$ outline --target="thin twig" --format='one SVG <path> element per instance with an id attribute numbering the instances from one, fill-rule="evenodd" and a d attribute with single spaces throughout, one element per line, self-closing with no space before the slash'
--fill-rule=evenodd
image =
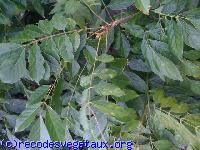
<path id="1" fill-rule="evenodd" d="M 82 2 L 83 3 L 89 8 L 92 13 L 102 21 L 108 25 L 110 23 L 107 22 L 100 16 L 88 5 L 85 1 L 81 0 Z"/>
<path id="2" fill-rule="evenodd" d="M 114 21 L 113 17 L 112 16 L 105 3 L 104 4 L 104 0 L 101 0 L 102 4 L 103 4 L 105 9 L 109 16 L 112 21 Z"/>
<path id="3" fill-rule="evenodd" d="M 71 103 L 73 97 L 76 90 L 76 88 L 78 84 L 78 82 L 79 82 L 83 72 L 85 69 L 87 65 L 87 64 L 86 62 L 83 68 L 78 76 L 78 78 L 75 84 L 74 88 L 70 97 L 70 99 L 68 103 L 68 107 L 69 105 L 67 112 L 67 116 L 69 112 L 69 107 L 72 107 L 70 103 Z"/>
<path id="4" fill-rule="evenodd" d="M 139 132 L 138 133 L 136 145 L 140 146 L 139 145 L 139 136 L 142 130 L 141 127 L 143 124 L 145 120 L 145 118 L 148 112 L 150 112 L 150 105 L 149 107 L 150 103 L 150 99 L 149 90 L 148 75 L 147 74 L 146 85 L 146 90 L 147 104 L 145 106 L 141 121 L 140 120 L 139 128 Z"/>
<path id="5" fill-rule="evenodd" d="M 106 141 L 105 136 L 104 138 L 103 132 L 100 126 L 100 124 L 96 116 L 95 112 L 91 109 L 89 105 L 87 106 L 88 108 L 92 113 L 92 115 L 93 115 L 95 120 L 97 124 L 98 129 L 100 133 L 103 140 Z"/>

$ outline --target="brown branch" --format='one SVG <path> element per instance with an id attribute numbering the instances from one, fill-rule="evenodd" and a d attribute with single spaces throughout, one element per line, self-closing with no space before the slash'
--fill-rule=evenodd
<path id="1" fill-rule="evenodd" d="M 134 13 L 133 15 L 130 15 L 126 17 L 122 18 L 111 23 L 111 27 L 115 27 L 119 25 L 120 24 L 126 23 L 128 21 L 134 17 Z"/>
<path id="2" fill-rule="evenodd" d="M 101 27 L 102 28 L 94 33 L 96 36 L 96 38 L 99 38 L 108 32 L 110 29 L 115 27 L 121 24 L 125 23 L 134 17 L 134 13 L 133 15 L 130 15 L 126 17 L 122 18 L 118 20 L 116 20 L 112 22 L 109 24 L 107 24 Z"/>

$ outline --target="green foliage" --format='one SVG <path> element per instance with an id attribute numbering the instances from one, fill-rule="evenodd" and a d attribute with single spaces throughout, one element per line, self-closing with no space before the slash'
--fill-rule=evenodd
<path id="1" fill-rule="evenodd" d="M 28 99 L 27 105 L 31 105 L 36 103 L 41 102 L 41 101 L 47 93 L 47 92 L 49 88 L 50 87 L 46 85 L 42 85 L 44 86 L 41 86 L 34 91 L 33 91 Z"/>
<path id="2" fill-rule="evenodd" d="M 157 149 L 164 150 L 175 149 L 175 147 L 167 140 L 158 140 L 160 141 L 156 141 L 154 144 L 156 148 Z"/>
<path id="3" fill-rule="evenodd" d="M 147 39 L 144 39 L 141 46 L 142 51 L 144 56 L 147 60 L 150 66 L 152 71 L 156 74 L 160 76 L 160 78 L 164 80 L 165 78 L 166 77 L 167 77 L 174 80 L 178 80 L 182 81 L 183 80 L 180 73 L 178 69 L 172 61 L 156 52 L 148 43 L 149 42 L 145 40 Z"/>
<path id="4" fill-rule="evenodd" d="M 161 104 L 159 105 L 163 108 L 170 108 L 170 112 L 171 111 L 175 113 L 183 113 L 188 111 L 187 105 L 183 103 L 178 103 L 176 99 L 172 97 L 165 97 L 164 92 L 163 90 L 159 89 L 158 90 L 157 89 L 153 95 L 153 98 L 155 102 L 156 103 Z"/>
<path id="5" fill-rule="evenodd" d="M 148 15 L 149 14 L 150 6 L 150 0 L 135 0 L 135 4 L 136 8 L 137 8 L 145 14 Z"/>
<path id="6" fill-rule="evenodd" d="M 114 60 L 113 56 L 107 55 L 108 54 L 103 54 L 99 56 L 98 55 L 97 60 L 105 63 L 113 62 L 112 61 Z"/>
<path id="7" fill-rule="evenodd" d="M 105 96 L 114 95 L 112 96 L 120 97 L 124 95 L 125 95 L 124 91 L 123 91 L 118 87 L 112 84 L 104 82 L 102 82 L 94 86 L 95 91 L 100 95 Z"/>
<path id="8" fill-rule="evenodd" d="M 154 129 L 157 129 L 158 134 L 161 134 L 161 136 L 165 134 L 167 134 L 166 129 L 168 129 L 172 131 L 170 132 L 174 132 L 174 139 L 177 145 L 183 143 L 187 145 L 187 146 L 192 148 L 197 149 L 199 148 L 200 140 L 199 142 L 199 137 L 198 137 L 189 131 L 184 125 L 180 123 L 175 119 L 169 115 L 166 114 L 158 110 L 156 110 L 155 115 L 152 119 L 153 119 L 153 123 Z M 167 135 L 170 136 L 170 133 Z"/>
<path id="9" fill-rule="evenodd" d="M 111 1 L 108 6 L 110 8 L 114 10 L 120 10 L 125 9 L 131 5 L 132 3 L 133 5 L 133 1 L 131 0 L 123 0 L 125 1 L 117 0 L 111 0 Z"/>
<path id="10" fill-rule="evenodd" d="M 177 58 L 182 59 L 183 51 L 183 36 L 181 30 L 177 24 L 173 21 L 173 20 L 168 23 L 169 24 L 168 29 L 168 39 L 169 47 L 172 52 Z"/>
<path id="11" fill-rule="evenodd" d="M 29 61 L 30 75 L 32 79 L 32 80 L 36 81 L 38 83 L 43 77 L 45 72 L 44 63 L 45 63 L 44 58 L 41 53 L 40 47 L 37 45 L 33 45 L 33 46 L 30 50 L 28 63 Z"/>
<path id="12" fill-rule="evenodd" d="M 16 122 L 15 131 L 17 132 L 22 131 L 28 127 L 34 120 L 36 116 L 40 109 L 41 103 L 37 103 L 37 104 L 27 106 L 27 107 L 21 114 L 17 119 Z"/>
<path id="13" fill-rule="evenodd" d="M 101 71 L 97 73 L 97 75 L 100 79 L 105 80 L 111 79 L 116 77 L 117 76 L 117 72 L 115 70 L 109 69 L 105 69 L 101 70 Z"/>
<path id="14" fill-rule="evenodd" d="M 1 62 L 0 71 L 0 79 L 5 83 L 14 83 L 18 81 L 18 80 L 26 75 L 26 67 L 25 56 L 25 52 L 24 48 L 23 48 L 18 44 L 5 43 L 1 43 L 0 46 L 1 53 L 0 54 L 0 64 Z"/>
<path id="15" fill-rule="evenodd" d="M 47 106 L 46 116 L 45 120 L 46 118 L 46 124 L 48 131 L 52 131 L 53 132 L 49 132 L 51 139 L 55 141 L 64 141 L 65 135 L 65 130 L 64 125 L 61 119 L 60 118 L 60 117 L 51 107 Z"/>
<path id="16" fill-rule="evenodd" d="M 133 140 L 133 149 L 139 149 L 176 150 L 180 149 L 199 150 L 200 124 L 200 102 L 200 61 L 200 0 L 194 0 L 91 0 L 0 0 L 0 7 L 0 110 L 0 130 L 7 133 L 7 139 L 18 138 L 25 141 L 41 141 L 50 140 L 54 141 L 79 140 L 107 140 L 111 145 L 114 140 Z M 11 134 L 10 130 L 14 129 L 15 133 Z"/>
<path id="17" fill-rule="evenodd" d="M 128 121 L 130 118 L 131 117 L 135 118 L 136 116 L 134 110 L 126 108 L 126 109 L 122 107 L 118 106 L 117 105 L 110 102 L 96 101 L 93 102 L 93 103 L 95 107 L 96 107 L 102 112 L 103 112 L 109 116 L 114 117 L 120 121 Z M 104 105 L 106 106 L 103 106 Z"/>
<path id="18" fill-rule="evenodd" d="M 48 131 L 44 122 L 42 118 L 42 116 L 40 116 L 34 124 L 30 132 L 29 137 L 29 141 L 39 141 L 44 142 L 48 140 L 49 141 L 51 141 Z"/>

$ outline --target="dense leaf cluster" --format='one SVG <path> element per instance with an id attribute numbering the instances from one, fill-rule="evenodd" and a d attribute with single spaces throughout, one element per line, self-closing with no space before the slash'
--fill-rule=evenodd
<path id="1" fill-rule="evenodd" d="M 50 140 L 54 141 L 77 140 L 88 140 L 92 141 L 105 140 L 111 144 L 114 140 L 134 141 L 133 149 L 179 150 L 177 149 L 200 150 L 200 44 L 200 0 L 0 0 L 0 130 L 0 139 L 11 139 L 34 141 L 41 141 Z"/>

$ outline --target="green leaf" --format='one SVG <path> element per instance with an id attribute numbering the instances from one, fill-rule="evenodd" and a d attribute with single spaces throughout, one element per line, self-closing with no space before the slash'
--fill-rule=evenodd
<path id="1" fill-rule="evenodd" d="M 117 119 L 121 121 L 129 121 L 131 116 L 131 118 L 136 118 L 136 112 L 132 109 L 128 108 L 124 108 L 113 103 L 105 101 L 93 101 L 92 104 L 100 111 L 111 117 L 115 117 Z"/>
<path id="2" fill-rule="evenodd" d="M 134 1 L 136 8 L 143 12 L 144 14 L 148 15 L 149 14 L 150 6 L 150 0 L 134 0 Z"/>
<path id="3" fill-rule="evenodd" d="M 199 137 L 198 137 L 192 133 L 181 123 L 174 118 L 169 114 L 166 114 L 162 112 L 159 110 L 155 110 L 155 114 L 152 117 L 152 121 L 154 126 L 154 129 L 157 129 L 153 131 L 156 133 L 161 134 L 165 131 L 162 130 L 173 131 L 173 134 L 177 137 L 174 142 L 178 143 L 176 144 L 180 144 L 184 143 L 188 148 L 190 146 L 196 149 L 198 149 L 200 145 L 200 141 Z"/>
<path id="4" fill-rule="evenodd" d="M 67 26 L 66 28 L 69 30 L 71 30 L 75 28 L 76 27 L 76 23 L 75 20 L 74 20 L 71 18 L 66 18 Z"/>
<path id="5" fill-rule="evenodd" d="M 118 30 L 117 35 L 114 47 L 115 51 L 117 52 L 120 57 L 124 57 L 127 58 L 131 50 L 130 44 L 129 41 L 124 34 L 119 31 Z"/>
<path id="6" fill-rule="evenodd" d="M 198 7 L 199 0 L 189 0 L 191 1 L 187 1 L 187 7 L 188 9 L 192 9 L 196 7 Z"/>
<path id="7" fill-rule="evenodd" d="M 126 31 L 128 31 L 128 33 L 134 36 L 139 38 L 143 38 L 144 34 L 144 29 L 142 27 L 131 22 L 128 22 L 124 24 L 123 23 L 122 27 L 125 28 Z"/>
<path id="8" fill-rule="evenodd" d="M 183 12 L 183 15 L 188 18 L 186 19 L 189 20 L 196 28 L 200 30 L 200 8 L 196 8 L 189 10 L 185 12 Z"/>
<path id="9" fill-rule="evenodd" d="M 51 105 L 54 110 L 58 113 L 60 114 L 62 109 L 62 104 L 61 97 L 60 99 L 64 86 L 64 80 L 60 79 L 59 79 L 57 84 L 54 90 L 54 92 L 52 98 Z"/>
<path id="10" fill-rule="evenodd" d="M 55 14 L 52 18 L 52 20 L 51 21 L 55 29 L 60 30 L 65 30 L 66 26 L 67 26 L 66 22 L 66 18 L 63 16 L 59 14 Z"/>
<path id="11" fill-rule="evenodd" d="M 108 96 L 110 95 L 118 97 L 125 95 L 124 91 L 120 89 L 120 88 L 113 84 L 104 82 L 100 82 L 100 83 L 94 86 L 95 91 L 100 95 L 104 96 Z"/>
<path id="12" fill-rule="evenodd" d="M 28 140 L 31 141 L 37 141 L 44 142 L 49 141 L 49 142 L 51 141 L 50 136 L 47 129 L 45 124 L 44 123 L 42 116 L 40 116 L 33 126 L 30 132 Z M 45 148 L 46 150 L 50 150 L 50 148 Z M 38 149 L 37 149 L 35 150 L 40 150 Z"/>
<path id="13" fill-rule="evenodd" d="M 68 118 L 65 118 L 63 122 L 64 122 L 65 130 L 65 140 L 68 141 L 73 141 L 71 134 L 69 131 L 69 124 L 70 124 L 68 120 Z"/>
<path id="14" fill-rule="evenodd" d="M 53 29 L 53 25 L 51 21 L 48 21 L 47 19 L 45 20 L 40 20 L 38 24 L 38 26 L 42 31 L 42 32 L 46 34 L 47 32 L 47 34 L 51 34 L 52 33 L 54 28 Z"/>
<path id="15" fill-rule="evenodd" d="M 25 110 L 22 112 L 20 116 L 19 115 L 16 121 L 15 131 L 18 132 L 22 131 L 31 125 L 31 124 L 35 119 L 36 116 L 40 110 L 41 104 L 42 103 L 35 103 L 37 104 L 27 106 Z"/>
<path id="16" fill-rule="evenodd" d="M 171 112 L 179 113 L 183 113 L 188 112 L 188 105 L 185 103 L 179 103 L 177 104 L 172 107 L 171 108 Z"/>
<path id="17" fill-rule="evenodd" d="M 187 79 L 185 80 L 184 81 L 182 84 L 183 87 L 191 91 L 193 94 L 200 95 L 200 81 Z"/>
<path id="18" fill-rule="evenodd" d="M 135 119 L 137 118 L 132 118 L 131 116 L 131 120 L 127 122 L 126 123 L 122 128 L 122 132 L 132 132 L 135 128 L 136 130 L 139 125 L 139 121 Z"/>
<path id="19" fill-rule="evenodd" d="M 23 29 L 25 30 L 21 31 L 17 34 L 11 38 L 12 43 L 13 42 L 22 43 L 31 41 L 35 40 L 35 39 L 43 36 L 43 32 L 42 31 L 38 26 L 34 25 L 28 25 Z"/>
<path id="20" fill-rule="evenodd" d="M 184 59 L 180 65 L 180 69 L 183 73 L 184 72 L 185 75 L 191 76 L 197 78 L 199 78 L 200 76 L 200 65 L 198 65 L 189 61 L 185 60 Z"/>
<path id="21" fill-rule="evenodd" d="M 72 61 L 74 58 L 73 50 L 73 46 L 68 36 L 66 35 L 64 36 L 60 36 L 55 38 L 55 42 L 57 49 L 57 50 L 59 53 L 60 57 L 62 57 L 63 58 L 65 62 L 72 62 Z"/>
<path id="22" fill-rule="evenodd" d="M 87 115 L 88 114 L 87 107 L 88 100 L 90 99 L 89 94 L 90 90 L 88 89 L 87 89 L 83 91 L 81 96 L 80 101 L 81 109 L 80 107 L 79 117 L 80 123 L 83 127 L 84 131 L 87 131 L 89 128 L 89 121 Z"/>
<path id="23" fill-rule="evenodd" d="M 74 49 L 74 51 L 75 53 L 78 49 L 80 45 L 80 35 L 76 32 L 73 33 L 69 35 L 69 36 Z"/>
<path id="24" fill-rule="evenodd" d="M 8 43 L 0 43 L 0 80 L 5 83 L 14 83 L 20 80 L 20 78 L 25 77 L 23 76 L 27 75 L 26 65 L 25 58 L 25 51 L 22 47 L 22 46 L 18 44 Z"/>
<path id="25" fill-rule="evenodd" d="M 189 114 L 185 116 L 184 117 L 183 119 L 187 122 L 191 123 L 192 124 L 197 127 L 198 126 L 200 126 L 200 114 L 199 113 L 197 114 Z"/>
<path id="26" fill-rule="evenodd" d="M 61 119 L 60 118 L 60 117 L 51 107 L 47 106 L 46 115 L 46 122 L 45 122 L 51 138 L 54 141 L 64 141 L 65 139 L 64 140 L 65 136 L 65 128 L 63 123 Z"/>
<path id="27" fill-rule="evenodd" d="M 79 70 L 80 70 L 80 66 L 76 60 L 73 60 L 71 66 L 71 73 L 73 77 L 78 74 Z"/>
<path id="28" fill-rule="evenodd" d="M 183 48 L 184 44 L 182 32 L 180 28 L 176 23 L 175 21 L 171 20 L 172 21 L 168 22 L 168 27 L 167 31 L 168 35 L 168 41 L 170 49 L 170 50 L 178 59 L 182 59 L 183 52 Z"/>
<path id="29" fill-rule="evenodd" d="M 80 84 L 82 87 L 86 87 L 90 84 L 91 80 L 91 76 L 82 76 L 80 80 Z"/>
<path id="30" fill-rule="evenodd" d="M 90 98 L 89 94 L 91 94 L 89 92 L 91 91 L 89 89 L 85 89 L 82 93 L 81 97 L 80 98 L 79 104 L 82 106 L 83 106 L 87 105 Z"/>
<path id="31" fill-rule="evenodd" d="M 127 63 L 127 59 L 123 58 L 114 58 L 116 59 L 112 58 L 115 59 L 110 63 L 108 64 L 110 68 L 112 68 L 118 70 L 123 71 L 123 70 Z"/>
<path id="32" fill-rule="evenodd" d="M 160 141 L 155 141 L 154 144 L 155 148 L 159 150 L 168 150 L 173 148 L 175 147 L 171 144 L 173 143 L 171 143 L 167 140 L 158 140 Z"/>
<path id="33" fill-rule="evenodd" d="M 85 105 L 81 107 L 80 110 L 80 116 L 79 114 L 80 119 L 80 123 L 83 127 L 84 131 L 87 131 L 89 128 L 88 120 L 89 121 L 87 117 L 87 109 L 86 105 Z"/>
<path id="34" fill-rule="evenodd" d="M 45 80 L 49 80 L 50 76 L 50 67 L 46 61 L 44 65 L 45 71 L 45 73 L 43 79 Z"/>
<path id="35" fill-rule="evenodd" d="M 165 29 L 164 31 L 161 23 L 162 22 L 158 22 L 156 23 L 152 23 L 147 26 L 148 29 L 150 29 L 146 32 L 147 34 L 148 35 L 154 39 L 157 40 L 165 41 L 167 38 L 166 34 L 165 33 Z"/>
<path id="36" fill-rule="evenodd" d="M 52 13 L 56 13 L 57 14 L 63 11 L 68 15 L 71 14 L 73 14 L 80 9 L 81 5 L 80 1 L 76 1 L 72 0 L 65 1 L 61 0 L 61 2 L 60 0 L 54 8 L 52 12 Z"/>
<path id="37" fill-rule="evenodd" d="M 33 45 L 31 49 L 29 51 L 29 55 L 28 59 L 29 65 L 29 69 L 30 77 L 35 81 L 38 83 L 39 83 L 39 82 L 43 77 L 45 72 L 44 63 L 45 62 L 40 50 L 40 47 L 37 45 Z"/>
<path id="38" fill-rule="evenodd" d="M 152 71 L 156 74 L 160 76 L 160 78 L 164 80 L 165 78 L 166 77 L 167 77 L 174 80 L 178 80 L 182 81 L 183 80 L 181 75 L 178 69 L 174 63 L 165 57 L 155 52 L 151 46 L 148 43 L 144 38 L 141 47 L 144 57 L 147 59 L 148 63 L 151 68 Z"/>
<path id="39" fill-rule="evenodd" d="M 183 56 L 187 59 L 194 61 L 200 59 L 200 51 L 194 50 L 190 50 L 188 51 L 184 51 L 184 52 Z"/>
<path id="40" fill-rule="evenodd" d="M 181 12 L 183 8 L 184 9 L 185 6 L 183 5 L 186 5 L 186 1 L 178 1 L 168 0 L 166 1 L 162 1 L 159 8 L 156 9 L 155 12 L 158 13 L 168 14 L 179 13 L 180 10 Z"/>
<path id="41" fill-rule="evenodd" d="M 110 8 L 113 10 L 120 10 L 125 9 L 134 3 L 133 2 L 132 0 L 122 0 L 124 1 L 120 0 L 111 0 L 111 1 L 108 6 Z"/>
<path id="42" fill-rule="evenodd" d="M 97 57 L 97 60 L 105 63 L 107 63 L 112 62 L 114 59 L 114 57 L 110 55 L 104 54 L 101 55 Z"/>
<path id="43" fill-rule="evenodd" d="M 117 101 L 122 102 L 126 102 L 132 100 L 133 100 L 137 97 L 140 96 L 133 90 L 129 90 L 125 89 L 125 91 L 124 89 L 125 95 L 120 97 L 112 97 Z"/>
<path id="44" fill-rule="evenodd" d="M 155 50 L 155 52 L 159 53 L 160 54 L 169 59 L 174 58 L 174 54 L 171 53 L 170 49 L 168 44 L 160 41 L 154 40 L 149 40 L 150 42 L 151 47 Z"/>
<path id="45" fill-rule="evenodd" d="M 190 24 L 184 21 L 185 20 L 180 20 L 179 19 L 178 24 L 182 30 L 183 35 L 185 44 L 197 50 L 200 50 L 200 44 L 199 40 L 200 36 L 200 31 L 195 28 Z"/>
<path id="46" fill-rule="evenodd" d="M 147 64 L 141 59 L 133 59 L 128 62 L 128 67 L 129 65 L 130 69 L 137 71 L 145 72 L 149 73 L 147 72 L 151 72 L 151 71 Z"/>
<path id="47" fill-rule="evenodd" d="M 104 69 L 99 72 L 97 72 L 97 75 L 100 79 L 105 80 L 111 79 L 117 76 L 117 72 L 115 70 L 109 69 Z"/>
<path id="48" fill-rule="evenodd" d="M 132 72 L 125 72 L 125 74 L 128 78 L 129 79 L 132 86 L 133 88 L 134 86 L 134 89 L 140 92 L 143 92 L 143 94 L 146 90 L 146 84 L 144 80 L 139 76 L 136 74 Z"/>
<path id="49" fill-rule="evenodd" d="M 49 39 L 41 43 L 41 46 L 40 46 L 43 53 L 47 55 L 51 55 L 55 59 L 58 61 L 60 61 L 59 52 L 59 50 L 57 50 L 56 44 L 54 40 L 52 39 L 53 38 Z M 44 56 L 45 58 L 45 55 Z"/>
<path id="50" fill-rule="evenodd" d="M 170 111 L 176 113 L 186 113 L 188 111 L 188 107 L 187 104 L 183 103 L 178 103 L 176 99 L 173 97 L 166 97 L 164 91 L 160 89 L 157 89 L 153 95 L 153 100 L 154 98 L 155 103 L 160 104 L 161 107 L 164 108 L 170 108 Z"/>
<path id="51" fill-rule="evenodd" d="M 45 54 L 44 57 L 46 61 L 50 68 L 50 73 L 56 75 L 58 75 L 61 69 L 61 66 L 60 61 L 59 61 L 52 56 L 48 54 Z"/>
<path id="52" fill-rule="evenodd" d="M 89 46 L 86 46 L 86 49 L 83 50 L 84 55 L 88 63 L 92 65 L 92 63 L 93 65 L 95 61 L 96 51 L 93 47 Z"/>
<path id="53" fill-rule="evenodd" d="M 44 17 L 44 10 L 41 4 L 41 0 L 32 0 L 32 4 L 35 10 L 43 17 Z"/>
<path id="54" fill-rule="evenodd" d="M 41 101 L 47 93 L 49 88 L 50 87 L 46 85 L 42 85 L 44 86 L 41 86 L 38 88 L 33 92 L 28 100 L 27 105 L 32 105 Z"/>
<path id="55" fill-rule="evenodd" d="M 111 80 L 112 83 L 120 87 L 121 88 L 125 88 L 132 83 L 130 81 L 128 78 L 128 77 L 123 74 L 118 74 L 118 76 L 117 76 Z"/>

